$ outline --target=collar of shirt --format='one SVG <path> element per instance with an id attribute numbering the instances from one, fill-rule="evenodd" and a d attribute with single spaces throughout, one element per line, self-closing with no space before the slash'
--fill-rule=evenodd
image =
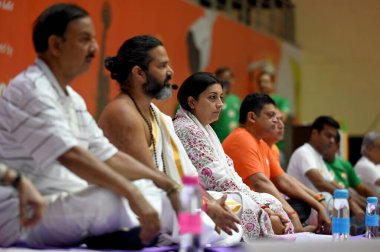
<path id="1" fill-rule="evenodd" d="M 39 58 L 38 57 L 35 61 L 35 65 L 43 72 L 54 88 L 60 97 L 64 97 L 68 96 L 66 94 L 58 82 L 55 76 L 48 65 L 41 59 Z"/>

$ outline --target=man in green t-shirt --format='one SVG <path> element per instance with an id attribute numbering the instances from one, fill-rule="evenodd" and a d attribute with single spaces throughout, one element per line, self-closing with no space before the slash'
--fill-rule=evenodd
<path id="1" fill-rule="evenodd" d="M 334 160 L 330 163 L 325 156 L 325 162 L 327 166 L 330 171 L 334 172 L 334 178 L 337 183 L 345 188 L 349 189 L 350 187 L 354 188 L 358 188 L 357 187 L 361 188 L 363 184 L 360 178 L 356 173 L 353 167 L 350 162 L 343 159 L 342 157 L 333 155 L 335 156 L 328 160 Z M 337 149 L 337 146 L 333 148 Z M 366 187 L 362 189 L 366 190 Z M 338 145 L 337 143 L 334 145 Z"/>
<path id="2" fill-rule="evenodd" d="M 217 121 L 211 125 L 218 137 L 221 143 L 239 124 L 239 114 L 241 101 L 240 98 L 230 92 L 231 88 L 234 83 L 234 78 L 232 70 L 228 67 L 219 67 L 215 72 L 215 76 L 220 80 L 222 85 L 223 85 L 224 105 L 222 110 Z"/>
<path id="3" fill-rule="evenodd" d="M 290 112 L 289 102 L 287 98 L 284 97 L 277 94 L 276 93 L 275 78 L 274 74 L 271 73 L 266 71 L 262 71 L 258 76 L 257 81 L 259 92 L 270 96 L 275 102 L 277 107 L 282 113 L 283 118 L 285 123 L 287 120 L 287 118 Z"/>

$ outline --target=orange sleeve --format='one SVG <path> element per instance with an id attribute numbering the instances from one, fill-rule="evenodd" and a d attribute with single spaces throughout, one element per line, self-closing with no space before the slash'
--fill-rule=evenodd
<path id="1" fill-rule="evenodd" d="M 266 167 L 263 164 L 262 157 L 259 150 L 258 141 L 248 132 L 242 128 L 237 128 L 223 141 L 223 148 L 225 152 L 233 161 L 235 170 L 239 175 L 245 183 L 251 187 L 248 178 L 252 175 L 262 171 L 265 175 L 269 177 L 269 170 L 264 168 Z"/>
<path id="2" fill-rule="evenodd" d="M 281 168 L 279 160 L 278 161 L 273 152 L 265 142 L 265 144 L 266 146 L 264 151 L 267 153 L 267 156 L 269 164 L 270 170 L 270 180 L 272 181 L 278 176 L 283 174 L 284 172 L 285 171 Z"/>
<path id="3" fill-rule="evenodd" d="M 271 150 L 274 156 L 274 157 L 277 161 L 278 162 L 280 163 L 280 151 L 276 144 L 273 144 Z"/>

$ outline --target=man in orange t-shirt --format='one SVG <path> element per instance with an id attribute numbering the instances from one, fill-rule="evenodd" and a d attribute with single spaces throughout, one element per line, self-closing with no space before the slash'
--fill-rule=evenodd
<path id="1" fill-rule="evenodd" d="M 304 231 L 302 224 L 296 211 L 289 204 L 278 189 L 289 196 L 299 200 L 307 202 L 312 207 L 316 209 L 319 214 L 318 232 L 328 232 L 329 226 L 329 220 L 324 212 L 323 206 L 311 196 L 306 193 L 296 184 L 292 183 L 287 174 L 283 171 L 268 145 L 264 142 L 263 138 L 272 134 L 280 124 L 278 111 L 273 100 L 267 95 L 255 93 L 247 96 L 242 103 L 240 111 L 240 127 L 237 128 L 224 140 L 223 145 L 225 152 L 233 161 L 236 172 L 242 177 L 243 181 L 255 191 L 269 193 L 279 199 L 293 224 L 296 232 Z"/>
<path id="2" fill-rule="evenodd" d="M 243 180 L 251 189 L 259 191 L 253 185 L 250 181 L 250 176 L 257 173 L 263 173 L 266 177 L 273 181 L 278 176 L 283 174 L 284 172 L 272 154 L 270 155 L 270 150 L 267 144 L 262 139 L 258 140 L 246 129 L 243 127 L 238 127 L 227 137 L 223 143 L 223 147 L 227 155 L 233 160 L 235 169 L 236 171 Z"/>

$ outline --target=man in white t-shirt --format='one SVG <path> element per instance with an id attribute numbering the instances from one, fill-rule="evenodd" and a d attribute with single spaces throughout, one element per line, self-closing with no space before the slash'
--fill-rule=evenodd
<path id="1" fill-rule="evenodd" d="M 145 166 L 128 155 L 119 151 L 105 138 L 87 109 L 82 97 L 68 85 L 80 75 L 87 71 L 98 49 L 93 22 L 87 12 L 80 7 L 72 4 L 55 4 L 41 13 L 34 24 L 33 35 L 34 47 L 38 57 L 34 64 L 11 80 L 0 100 L 0 160 L 31 180 L 46 201 L 46 209 L 43 217 L 39 223 L 31 228 L 21 229 L 19 217 L 19 203 L 16 191 L 5 187 L 0 187 L 0 246 L 8 246 L 20 241 L 25 242 L 30 245 L 51 246 L 72 246 L 80 244 L 85 238 L 112 233 L 122 229 L 140 226 L 139 236 L 143 244 L 149 244 L 160 232 L 171 232 L 176 218 L 170 203 L 177 209 L 178 202 L 178 184 L 158 171 Z"/>
<path id="2" fill-rule="evenodd" d="M 376 132 L 369 132 L 363 139 L 361 150 L 362 156 L 360 160 L 356 163 L 355 167 L 354 167 L 358 175 L 362 178 L 363 182 L 373 189 L 380 193 L 380 133 Z"/>
<path id="3" fill-rule="evenodd" d="M 313 123 L 311 127 L 311 132 L 309 142 L 295 150 L 290 159 L 287 171 L 288 174 L 293 176 L 315 192 L 323 192 L 327 200 L 334 194 L 335 189 L 339 189 L 343 188 L 334 181 L 334 173 L 328 170 L 324 161 L 323 156 L 335 142 L 337 138 L 338 130 L 340 127 L 338 122 L 331 117 L 327 116 L 319 116 Z M 362 222 L 364 217 L 364 212 L 356 202 L 350 199 L 349 200 L 350 208 L 355 217 L 357 222 Z"/>
<path id="4" fill-rule="evenodd" d="M 324 151 L 328 149 L 328 147 L 334 143 L 339 127 L 339 123 L 332 118 L 327 116 L 319 116 L 314 122 L 311 127 L 311 132 L 309 142 L 295 150 L 290 159 L 287 170 L 287 173 L 293 176 L 305 185 L 316 192 L 320 191 L 324 192 L 325 191 L 333 194 L 333 192 L 337 187 L 336 183 L 333 180 L 333 173 L 329 172 L 324 162 L 323 157 Z"/>

